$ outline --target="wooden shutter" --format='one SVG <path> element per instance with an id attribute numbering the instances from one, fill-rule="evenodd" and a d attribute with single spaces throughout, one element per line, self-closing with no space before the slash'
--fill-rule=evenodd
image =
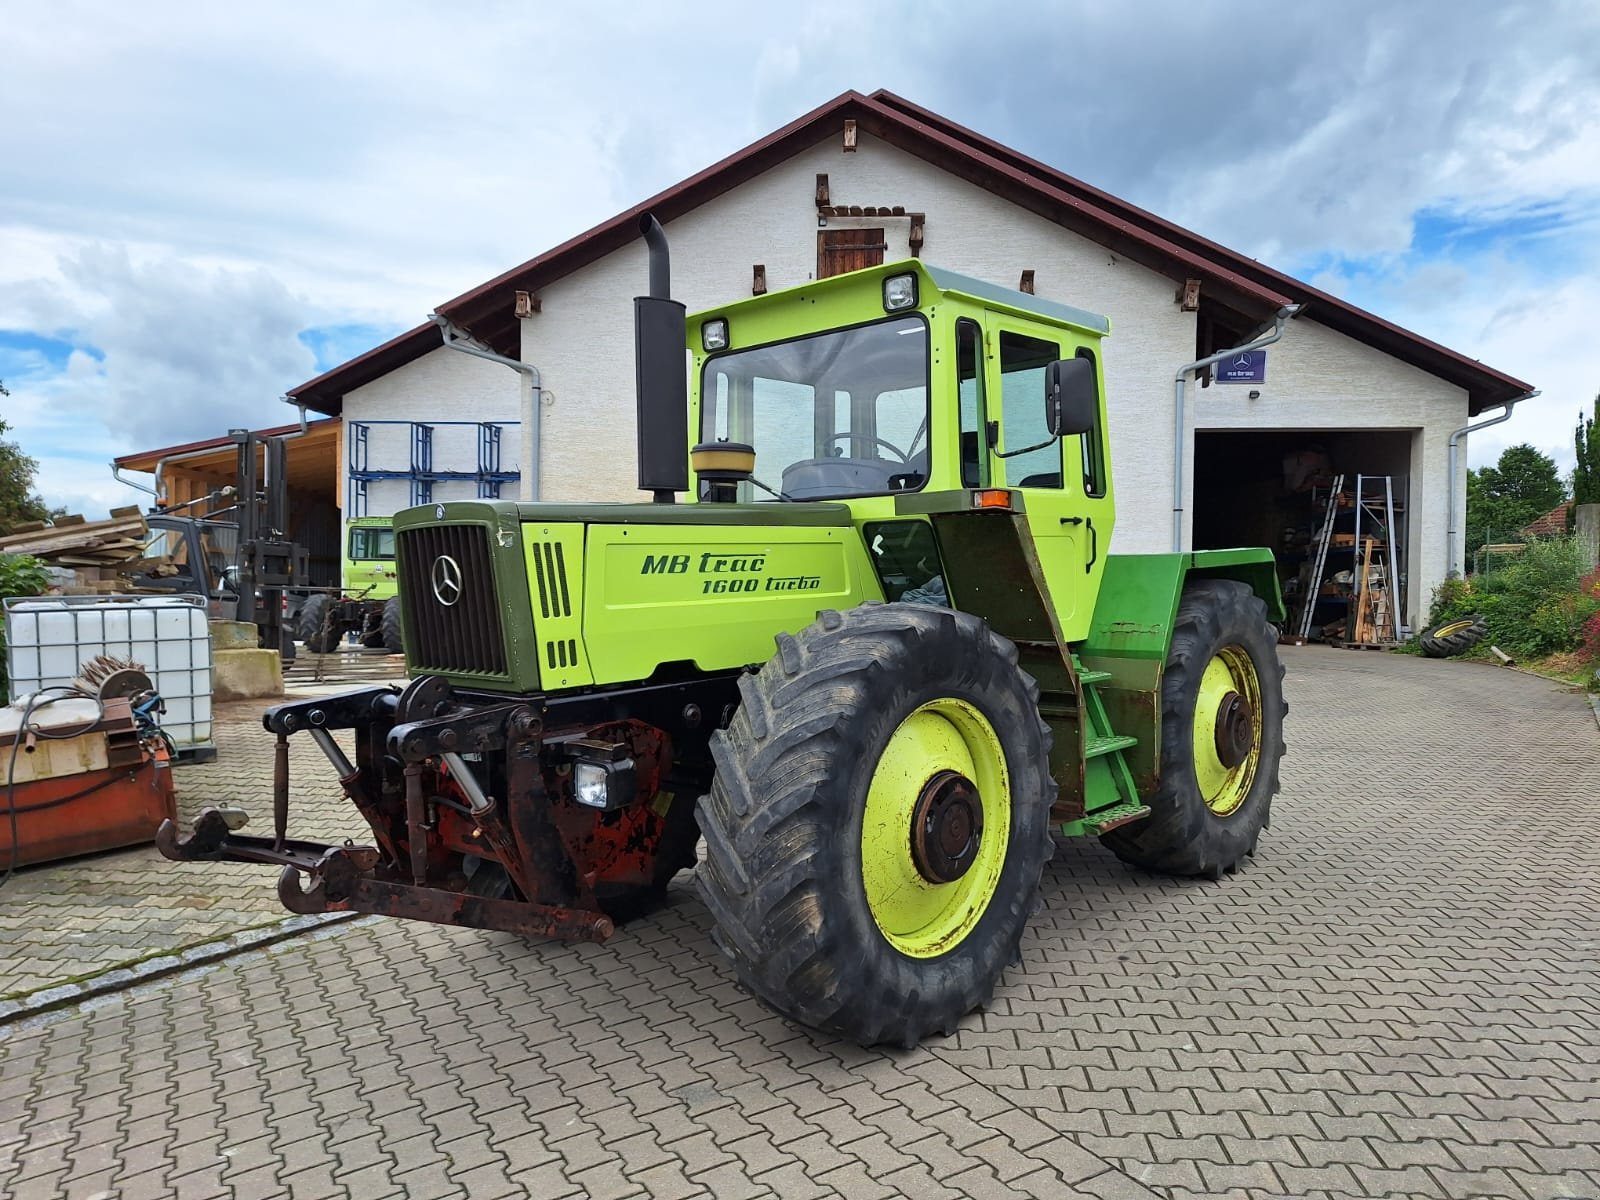
<path id="1" fill-rule="evenodd" d="M 840 229 L 818 231 L 818 279 L 882 264 L 887 248 L 884 228 Z"/>

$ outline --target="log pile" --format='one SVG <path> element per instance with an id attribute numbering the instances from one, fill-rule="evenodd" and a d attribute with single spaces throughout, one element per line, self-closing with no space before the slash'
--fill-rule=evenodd
<path id="1" fill-rule="evenodd" d="M 113 509 L 108 520 L 89 522 L 80 515 L 60 517 L 51 525 L 35 522 L 13 528 L 0 536 L 0 553 L 28 555 L 49 566 L 71 570 L 78 581 L 60 588 L 65 594 L 115 592 L 126 588 L 125 576 L 144 574 L 178 574 L 180 569 L 165 560 L 143 558 L 150 530 L 138 505 Z"/>

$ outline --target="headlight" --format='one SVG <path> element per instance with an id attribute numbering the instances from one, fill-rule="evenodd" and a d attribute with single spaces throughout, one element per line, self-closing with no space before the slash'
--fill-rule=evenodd
<path id="1" fill-rule="evenodd" d="M 608 811 L 626 807 L 635 801 L 637 784 L 634 762 L 623 745 L 583 741 L 574 743 L 573 782 L 574 799 L 584 806 Z"/>
<path id="2" fill-rule="evenodd" d="M 575 797 L 579 803 L 593 808 L 604 809 L 608 807 L 608 771 L 604 765 L 593 763 L 578 762 L 574 768 Z"/>
<path id="3" fill-rule="evenodd" d="M 883 282 L 883 304 L 886 311 L 893 312 L 913 308 L 917 303 L 917 278 L 915 274 L 904 274 L 887 277 Z"/>
<path id="4" fill-rule="evenodd" d="M 728 320 L 724 318 L 710 319 L 702 323 L 702 345 L 704 350 L 709 352 L 726 349 L 729 344 Z"/>

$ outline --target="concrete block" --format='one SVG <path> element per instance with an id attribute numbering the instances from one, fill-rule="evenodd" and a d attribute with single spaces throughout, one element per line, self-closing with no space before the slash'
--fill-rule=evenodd
<path id="1" fill-rule="evenodd" d="M 1584 547 L 1587 565 L 1592 569 L 1600 564 L 1600 504 L 1584 504 L 1575 506 L 1575 530 L 1580 544 Z"/>
<path id="2" fill-rule="evenodd" d="M 218 650 L 213 655 L 213 688 L 215 701 L 223 701 L 283 696 L 281 656 L 277 651 L 253 648 Z"/>
<path id="3" fill-rule="evenodd" d="M 213 648 L 217 652 L 244 649 L 256 649 L 259 639 L 257 627 L 254 623 L 224 620 L 210 620 L 209 627 Z"/>

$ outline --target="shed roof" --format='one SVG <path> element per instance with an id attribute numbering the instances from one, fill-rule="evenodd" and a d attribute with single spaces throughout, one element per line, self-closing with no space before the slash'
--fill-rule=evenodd
<path id="1" fill-rule="evenodd" d="M 870 95 L 848 91 L 693 176 L 442 305 L 436 310 L 495 350 L 512 357 L 519 353 L 514 293 L 539 289 L 636 240 L 638 216 L 651 211 L 665 223 L 727 192 L 837 132 L 844 119 L 854 119 L 860 129 L 1174 279 L 1199 278 L 1208 298 L 1253 319 L 1264 319 L 1288 302 L 1310 305 L 1308 317 L 1465 389 L 1472 414 L 1529 391 L 1531 385 L 1418 335 L 1102 191 L 882 89 Z M 325 413 L 337 414 L 344 394 L 442 345 L 438 327 L 426 323 L 289 391 L 289 397 Z"/>

